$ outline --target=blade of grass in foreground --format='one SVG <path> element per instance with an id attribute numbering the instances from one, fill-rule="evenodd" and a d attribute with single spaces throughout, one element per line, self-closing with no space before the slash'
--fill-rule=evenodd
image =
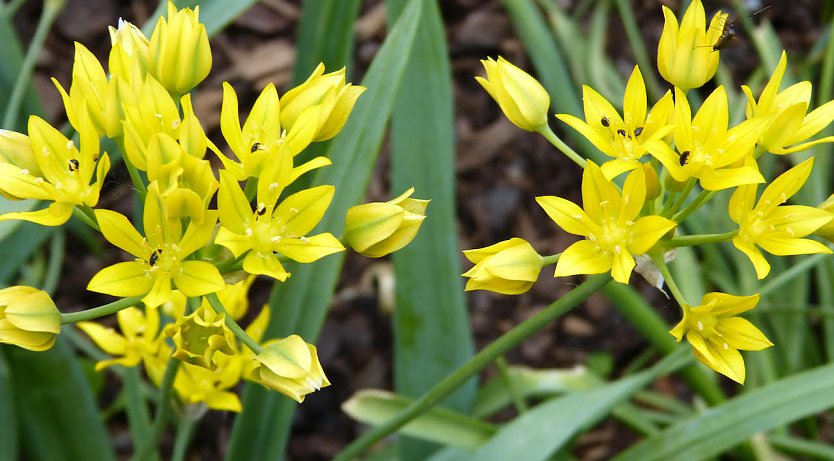
<path id="1" fill-rule="evenodd" d="M 451 74 L 444 28 L 436 0 L 422 0 L 425 8 L 394 110 L 392 121 L 392 196 L 396 196 L 409 187 L 416 187 L 415 198 L 432 199 L 425 220 L 416 239 L 393 256 L 396 278 L 396 306 L 394 310 L 394 380 L 397 393 L 414 397 L 421 395 L 472 356 L 473 343 L 461 278 L 460 251 L 457 241 L 454 180 L 455 162 L 453 97 L 451 87 Z M 443 401 L 443 406 L 467 413 L 475 398 L 476 381 L 473 379 Z M 400 454 L 402 460 L 424 460 L 435 447 L 410 439 L 402 439 Z M 407 2 L 403 0 L 388 0 L 389 23 L 393 23 Z"/>
<path id="2" fill-rule="evenodd" d="M 353 29 L 359 10 L 359 0 L 342 0 L 338 1 L 322 0 L 305 0 L 302 4 L 302 8 L 297 39 L 297 55 L 293 73 L 293 81 L 296 85 L 302 83 L 320 62 L 325 64 L 325 68 L 329 71 L 336 70 L 350 62 L 354 46 L 354 38 Z M 346 70 L 349 78 L 351 69 Z"/>
<path id="3" fill-rule="evenodd" d="M 0 459 L 5 460 L 12 460 L 19 459 L 18 452 L 18 422 L 15 414 L 14 401 L 14 395 L 11 378 L 11 371 L 2 349 L 0 351 L 0 427 L 4 428 L 0 432 Z"/>
<path id="4" fill-rule="evenodd" d="M 51 350 L 44 352 L 32 352 L 10 346 L 6 351 L 9 362 L 14 372 L 12 377 L 15 389 L 21 389 L 15 395 L 15 405 L 22 436 L 22 447 L 28 459 L 36 461 L 73 460 L 93 460 L 100 461 L 115 460 L 106 432 L 98 413 L 96 403 L 86 378 L 72 352 L 60 336 Z M 30 383 L 39 383 L 35 387 Z"/>
<path id="5" fill-rule="evenodd" d="M 468 453 L 455 459 L 459 461 L 474 459 L 481 461 L 501 461 L 515 459 L 530 461 L 544 461 L 563 447 L 579 432 L 588 428 L 608 414 L 618 404 L 649 384 L 658 377 L 672 372 L 690 362 L 692 358 L 687 347 L 679 347 L 671 354 L 646 371 L 627 377 L 592 390 L 576 392 L 549 401 L 539 405 L 510 422 L 474 453 Z"/>
<path id="6" fill-rule="evenodd" d="M 674 425 L 656 436 L 649 438 L 618 455 L 614 461 L 636 460 L 647 461 L 658 461 L 670 459 L 706 459 L 717 455 L 743 442 L 752 436 L 834 407 L 834 363 L 825 366 L 799 373 L 769 384 L 761 388 L 738 396 L 693 418 Z"/>
<path id="7" fill-rule="evenodd" d="M 330 157 L 335 165 L 319 171 L 315 184 L 334 184 L 338 192 L 320 226 L 338 235 L 343 227 L 346 209 L 359 201 L 364 193 L 370 174 L 375 164 L 386 126 L 414 39 L 421 12 L 422 2 L 411 2 L 379 51 L 362 83 L 368 90 L 360 98 L 342 133 L 331 144 Z M 315 341 L 321 329 L 345 255 L 333 255 L 312 265 L 290 267 L 293 276 L 284 284 L 276 286 L 270 304 L 274 310 L 266 338 L 283 337 L 295 332 L 311 342 Z M 247 385 L 244 394 L 244 409 L 234 425 L 226 460 L 257 459 L 281 459 L 295 406 L 294 402 L 272 391 L 266 391 L 255 385 Z"/>

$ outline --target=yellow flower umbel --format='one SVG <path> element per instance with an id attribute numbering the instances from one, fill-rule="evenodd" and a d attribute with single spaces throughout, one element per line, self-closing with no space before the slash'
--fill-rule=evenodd
<path id="1" fill-rule="evenodd" d="M 80 141 L 80 150 L 57 130 L 39 117 L 30 116 L 28 128 L 31 148 L 40 171 L 32 171 L 11 163 L 0 162 L 0 189 L 17 198 L 53 201 L 46 209 L 29 212 L 17 212 L 0 215 L 0 220 L 16 219 L 30 221 L 46 226 L 58 226 L 63 224 L 70 218 L 73 208 L 77 205 L 95 206 L 98 201 L 101 185 L 110 165 L 109 158 L 106 153 L 99 157 L 99 137 L 88 118 L 83 116 L 79 127 Z M 94 174 L 97 180 L 91 184 Z"/>
<path id="2" fill-rule="evenodd" d="M 352 207 L 347 211 L 345 223 L 344 240 L 355 251 L 368 257 L 377 258 L 387 255 L 404 247 L 415 238 L 426 216 L 425 212 L 430 200 L 411 199 L 410 195 L 414 193 L 414 188 L 410 188 L 405 193 L 394 199 L 384 203 L 378 202 L 363 204 Z"/>
<path id="3" fill-rule="evenodd" d="M 307 343 L 300 337 L 295 334 L 283 339 L 268 341 L 264 346 L 263 351 L 255 357 L 254 368 L 245 372 L 245 378 L 276 390 L 301 403 L 307 394 L 330 385 L 324 373 L 318 358 L 316 347 Z"/>
<path id="4" fill-rule="evenodd" d="M 704 102 L 693 119 L 691 109 L 684 93 L 676 88 L 674 139 L 679 154 L 664 144 L 660 150 L 652 153 L 665 166 L 676 181 L 683 182 L 693 178 L 699 179 L 702 188 L 713 191 L 726 189 L 740 185 L 765 182 L 753 160 L 753 152 L 756 142 L 767 121 L 761 119 L 747 120 L 736 126 L 728 129 L 729 118 L 727 96 L 723 86 L 719 86 Z"/>
<path id="5" fill-rule="evenodd" d="M 194 297 L 224 289 L 225 283 L 217 268 L 208 262 L 185 259 L 210 242 L 217 220 L 217 211 L 206 211 L 201 221 L 191 220 L 184 233 L 180 219 L 170 219 L 155 183 L 151 183 L 146 199 L 143 219 L 146 236 L 142 237 L 134 228 L 124 215 L 110 210 L 96 210 L 95 214 L 103 235 L 109 242 L 136 257 L 134 261 L 122 262 L 102 269 L 89 281 L 88 290 L 123 297 L 144 295 L 143 302 L 150 307 L 156 307 L 172 299 L 172 284 L 186 296 Z"/>
<path id="6" fill-rule="evenodd" d="M 759 143 L 769 151 L 775 154 L 785 154 L 802 151 L 820 143 L 834 142 L 834 135 L 808 142 L 804 142 L 818 133 L 834 120 L 834 101 L 830 101 L 809 113 L 806 113 L 811 101 L 812 84 L 808 81 L 799 82 L 781 91 L 779 89 L 787 64 L 786 54 L 783 50 L 779 64 L 756 102 L 751 89 L 745 85 L 741 87 L 748 99 L 746 110 L 747 119 L 762 118 L 770 120 L 767 126 L 760 136 Z"/>
<path id="7" fill-rule="evenodd" d="M 322 109 L 314 126 L 315 130 L 313 141 L 323 141 L 333 138 L 342 128 L 346 122 L 358 98 L 367 88 L 360 86 L 355 86 L 346 82 L 344 67 L 337 71 L 324 74 L 324 64 L 320 63 L 305 82 L 290 90 L 281 98 L 281 106 L 280 121 L 285 130 L 292 130 L 304 111 L 313 106 L 318 106 Z"/>
<path id="8" fill-rule="evenodd" d="M 477 80 L 499 105 L 501 109 L 510 121 L 522 129 L 529 131 L 538 131 L 547 127 L 550 98 L 546 91 L 538 81 L 522 70 L 499 56 L 497 62 L 491 58 L 481 61 L 486 70 L 487 78 L 475 77 Z"/>
<path id="9" fill-rule="evenodd" d="M 750 296 L 735 296 L 723 293 L 714 292 L 705 294 L 700 305 L 695 307 L 683 305 L 684 317 L 670 332 L 679 343 L 686 334 L 686 339 L 691 345 L 697 358 L 705 365 L 743 385 L 745 378 L 745 365 L 739 350 L 747 350 L 756 351 L 765 349 L 773 345 L 755 326 L 746 319 L 735 316 L 755 307 L 760 298 L 758 294 Z"/>
<path id="10" fill-rule="evenodd" d="M 780 256 L 832 252 L 826 246 L 813 240 L 801 238 L 812 233 L 832 219 L 832 214 L 815 207 L 796 205 L 782 205 L 801 188 L 810 174 L 813 166 L 812 157 L 775 178 L 767 187 L 754 207 L 757 189 L 756 185 L 740 186 L 732 195 L 729 205 L 729 217 L 739 225 L 739 233 L 733 239 L 734 246 L 745 254 L 753 264 L 759 279 L 766 277 L 770 270 L 770 265 L 756 246 L 760 247 L 769 253 Z"/>
<path id="11" fill-rule="evenodd" d="M 582 181 L 582 194 L 584 209 L 565 199 L 554 196 L 536 197 L 537 201 L 556 224 L 567 232 L 587 238 L 571 245 L 562 253 L 556 267 L 555 276 L 566 276 L 580 274 L 596 274 L 610 271 L 613 279 L 626 285 L 636 264 L 633 256 L 646 253 L 668 232 L 675 228 L 676 223 L 666 218 L 654 215 L 639 217 L 647 192 L 645 175 L 642 168 L 633 170 L 627 177 L 621 195 L 616 185 L 606 179 L 600 168 L 589 160 L 584 171 Z"/>
<path id="12" fill-rule="evenodd" d="M 645 83 L 638 67 L 635 66 L 626 86 L 623 104 L 623 118 L 618 112 L 604 97 L 587 85 L 583 85 L 583 98 L 585 121 L 568 114 L 556 114 L 558 118 L 579 132 L 605 154 L 615 160 L 604 163 L 601 168 L 607 179 L 611 179 L 626 171 L 640 167 L 639 159 L 649 152 L 657 151 L 666 145 L 662 139 L 675 127 L 666 123 L 674 106 L 671 92 L 667 92 L 651 110 L 647 118 L 647 99 Z"/>
<path id="13" fill-rule="evenodd" d="M 178 11 L 174 3 L 168 2 L 167 19 L 160 18 L 151 36 L 148 50 L 149 72 L 173 95 L 178 97 L 192 89 L 208 75 L 212 64 L 212 58 L 205 26 L 199 22 L 199 6 L 193 10 L 186 8 Z"/>
<path id="14" fill-rule="evenodd" d="M 243 268 L 247 273 L 265 275 L 284 281 L 289 275 L 279 260 L 280 255 L 302 263 L 309 263 L 331 254 L 345 250 L 338 239 L 329 233 L 306 236 L 321 220 L 336 190 L 333 186 L 327 185 L 306 189 L 286 197 L 276 206 L 278 197 L 289 182 L 292 161 L 285 156 L 273 161 L 258 182 L 257 203 L 254 211 L 233 175 L 223 169 L 220 173 L 220 189 L 218 193 L 218 204 L 221 226 L 214 242 L 225 247 L 237 257 L 244 255 Z"/>
<path id="15" fill-rule="evenodd" d="M 510 295 L 520 294 L 529 290 L 538 278 L 539 274 L 544 262 L 542 258 L 525 239 L 514 238 L 480 249 L 465 250 L 464 255 L 476 265 L 462 275 L 469 278 L 465 287 L 465 291 L 480 290 L 487 290 Z"/>
<path id="16" fill-rule="evenodd" d="M 701 0 L 693 0 L 689 5 L 679 26 L 677 19 L 669 8 L 662 6 L 665 21 L 663 31 L 659 42 L 657 62 L 659 72 L 663 78 L 684 91 L 700 87 L 712 78 L 716 71 L 719 61 L 719 53 L 714 47 L 722 33 L 725 24 L 728 18 L 728 14 L 719 12 L 714 15 L 708 28 L 706 25 L 704 8 Z"/>
<path id="17" fill-rule="evenodd" d="M 11 344 L 33 351 L 45 351 L 52 347 L 61 328 L 61 320 L 60 313 L 51 298 L 46 292 L 27 286 L 14 286 L 0 289 L 0 343 Z"/>

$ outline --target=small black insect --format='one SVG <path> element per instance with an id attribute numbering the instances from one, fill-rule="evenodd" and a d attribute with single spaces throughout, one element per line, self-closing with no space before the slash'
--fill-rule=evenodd
<path id="1" fill-rule="evenodd" d="M 639 137 L 643 130 L 643 127 L 637 127 L 634 131 L 634 138 Z"/>
<path id="2" fill-rule="evenodd" d="M 259 204 L 256 210 L 257 215 L 259 216 L 263 216 L 266 211 L 266 209 L 265 205 L 261 203 L 262 204 Z"/>
<path id="3" fill-rule="evenodd" d="M 601 120 L 601 124 L 605 127 L 609 127 L 610 125 L 610 121 L 607 117 L 603 116 Z"/>
<path id="4" fill-rule="evenodd" d="M 721 34 L 712 47 L 713 51 L 717 51 L 722 49 L 728 45 L 730 41 L 736 38 L 735 26 L 739 19 L 739 17 L 735 15 L 730 15 L 725 21 Z M 768 5 L 763 8 L 747 16 L 752 17 L 758 15 L 771 7 L 773 5 Z"/>
<path id="5" fill-rule="evenodd" d="M 623 129 L 618 129 L 617 132 L 620 136 L 625 137 L 626 137 L 626 131 Z"/>
<path id="6" fill-rule="evenodd" d="M 688 160 L 690 153 L 690 151 L 685 151 L 681 153 L 680 152 L 679 162 L 680 166 L 685 166 Z"/>
<path id="7" fill-rule="evenodd" d="M 260 142 L 255 142 L 252 146 L 250 150 L 250 153 L 253 153 L 260 149 L 262 145 Z"/>
<path id="8" fill-rule="evenodd" d="M 68 167 L 70 172 L 73 172 L 78 170 L 79 166 L 79 161 L 76 159 L 70 159 L 69 161 L 69 165 Z"/>
<path id="9" fill-rule="evenodd" d="M 162 252 L 162 250 L 156 249 L 152 254 L 149 259 L 149 264 L 150 266 L 154 266 Z"/>

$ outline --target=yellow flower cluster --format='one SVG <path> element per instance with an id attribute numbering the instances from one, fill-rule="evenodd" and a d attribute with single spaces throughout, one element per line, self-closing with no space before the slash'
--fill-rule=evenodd
<path id="1" fill-rule="evenodd" d="M 332 163 L 324 156 L 301 163 L 295 161 L 299 153 L 318 142 L 331 139 L 341 131 L 364 88 L 346 82 L 345 69 L 327 73 L 320 64 L 306 81 L 280 96 L 274 85 L 266 85 L 241 126 L 235 89 L 224 82 L 220 126 L 228 154 L 207 137 L 193 109 L 190 91 L 208 76 L 212 61 L 206 29 L 199 21 L 199 8 L 179 10 L 169 2 L 167 16 L 159 20 L 149 39 L 137 28 L 126 21 L 109 30 L 112 40 L 107 73 L 93 53 L 77 43 L 69 90 L 53 79 L 79 141 L 70 140 L 44 120 L 31 116 L 26 134 L 0 130 L 0 193 L 11 199 L 33 199 L 50 202 L 45 209 L 0 215 L 0 220 L 25 220 L 48 226 L 62 225 L 74 214 L 131 257 L 98 271 L 87 284 L 90 291 L 139 300 L 145 305 L 118 310 L 119 333 L 94 322 L 83 321 L 78 324 L 112 358 L 99 362 L 98 369 L 112 365 L 133 366 L 143 364 L 150 378 L 159 385 L 171 358 L 179 362 L 173 385 L 182 402 L 239 412 L 241 404 L 231 389 L 242 379 L 253 380 L 301 402 L 306 394 L 328 385 L 315 349 L 296 335 L 260 343 L 270 317 L 266 306 L 245 331 L 236 325 L 248 309 L 247 295 L 254 276 L 265 275 L 283 283 L 290 275 L 281 264 L 289 260 L 307 264 L 346 249 L 341 240 L 329 232 L 310 234 L 320 223 L 336 191 L 332 184 L 300 189 L 295 183 L 302 175 Z M 371 257 L 380 257 L 402 248 L 414 238 L 425 216 L 427 201 L 409 198 L 413 190 L 390 202 L 360 205 L 348 212 L 344 240 L 349 246 Z M 28 286 L 0 290 L 0 341 L 35 350 L 49 349 L 60 331 L 62 316 L 47 294 Z M 100 152 L 100 137 L 113 139 L 125 164 L 140 195 L 141 211 L 132 220 L 118 212 L 97 207 L 102 186 L 111 165 L 111 155 Z M 223 166 L 216 174 L 205 154 L 216 155 Z M 90 320 L 82 315 L 67 321 Z"/>
<path id="2" fill-rule="evenodd" d="M 746 119 L 731 125 L 727 92 L 722 85 L 713 90 L 694 114 L 686 91 L 703 86 L 716 72 L 720 52 L 727 40 L 728 15 L 719 11 L 707 27 L 702 1 L 692 0 L 680 23 L 669 8 L 663 7 L 665 25 L 658 47 L 658 71 L 673 87 L 650 107 L 641 70 L 635 66 L 626 86 L 621 113 L 593 88 L 583 86 L 584 119 L 561 113 L 555 116 L 579 133 L 609 159 L 601 165 L 579 158 L 555 136 L 546 123 L 550 100 L 544 89 L 535 79 L 504 59 L 483 61 L 488 78 L 478 78 L 509 119 L 521 128 L 541 133 L 584 169 L 582 180 L 582 207 L 563 198 L 552 196 L 537 197 L 537 202 L 558 226 L 569 233 L 584 237 L 557 255 L 542 257 L 524 240 L 516 238 L 485 248 L 463 252 L 476 265 L 463 275 L 470 278 L 466 290 L 486 290 L 517 295 L 530 289 L 544 265 L 556 262 L 555 276 L 608 273 L 619 283 L 627 283 L 642 254 L 654 261 L 647 271 L 663 275 L 684 311 L 684 320 L 671 332 L 679 341 L 686 335 L 701 362 L 737 381 L 744 382 L 744 365 L 738 350 L 758 350 L 772 345 L 755 327 L 744 319 L 728 316 L 753 308 L 759 298 L 746 297 L 743 302 L 728 294 L 714 293 L 706 296 L 699 307 L 691 307 L 673 285 L 665 268 L 664 254 L 679 246 L 731 241 L 752 262 L 759 280 L 767 276 L 771 267 L 760 250 L 779 256 L 832 252 L 826 245 L 806 237 L 816 232 L 825 237 L 832 236 L 833 199 L 818 207 L 785 204 L 799 190 L 812 172 L 813 157 L 792 167 L 768 183 L 757 202 L 758 184 L 768 182 L 759 169 L 758 160 L 768 152 L 779 155 L 802 151 L 820 143 L 834 142 L 834 136 L 810 140 L 834 120 L 834 100 L 808 112 L 811 99 L 811 82 L 804 82 L 779 90 L 788 63 L 785 52 L 757 100 L 751 88 L 741 87 L 747 98 Z M 682 222 L 720 191 L 732 190 L 727 213 L 737 227 L 721 234 L 675 236 Z"/>

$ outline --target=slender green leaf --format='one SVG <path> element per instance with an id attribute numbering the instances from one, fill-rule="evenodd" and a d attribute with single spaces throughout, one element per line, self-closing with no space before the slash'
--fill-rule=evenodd
<path id="1" fill-rule="evenodd" d="M 377 157 L 385 129 L 413 42 L 421 11 L 422 2 L 413 2 L 406 10 L 379 51 L 362 83 L 368 90 L 359 100 L 343 131 L 331 144 L 330 157 L 335 165 L 318 172 L 315 182 L 319 184 L 334 184 L 338 191 L 320 227 L 339 235 L 343 227 L 346 210 L 361 199 Z M 294 275 L 284 284 L 277 285 L 270 302 L 274 310 L 266 337 L 280 337 L 295 333 L 310 341 L 315 341 L 320 331 L 344 257 L 343 255 L 334 255 L 310 265 L 289 267 Z M 244 409 L 234 426 L 226 459 L 279 459 L 286 443 L 286 433 L 279 433 L 289 427 L 295 407 L 292 401 L 272 391 L 266 391 L 254 385 L 247 385 L 244 394 Z"/>
<path id="2" fill-rule="evenodd" d="M 416 418 L 402 428 L 399 432 L 418 438 L 442 444 L 469 449 L 477 448 L 489 439 L 498 430 L 495 426 L 477 419 L 469 417 L 454 411 L 439 407 L 436 407 Z M 357 421 L 371 425 L 380 425 L 405 409 L 414 400 L 405 396 L 381 390 L 364 390 L 358 392 L 342 405 L 343 411 Z"/>
<path id="3" fill-rule="evenodd" d="M 13 86 L 22 66 L 24 54 L 19 37 L 10 19 L 4 15 L 0 15 L 0 53 L 0 109 L 7 107 Z M 42 115 L 43 111 L 41 102 L 33 86 L 30 84 L 26 92 L 21 109 L 17 127 L 4 127 L 8 129 L 19 129 L 25 126 L 26 117 L 22 114 L 33 114 Z"/>
<path id="4" fill-rule="evenodd" d="M 85 376 L 72 352 L 60 336 L 51 350 L 44 352 L 31 352 L 15 347 L 8 347 L 6 351 L 13 373 L 12 378 L 15 390 L 15 403 L 23 442 L 22 448 L 30 460 L 58 461 L 63 460 L 93 460 L 100 461 L 115 460 L 106 432 L 97 412 L 97 406 Z"/>
<path id="5" fill-rule="evenodd" d="M 0 214 L 15 212 L 21 212 L 32 211 L 39 202 L 35 200 L 27 200 L 13 201 L 0 196 Z M 0 241 L 1 241 L 14 231 L 23 221 L 11 220 L 0 222 Z"/>
<path id="6" fill-rule="evenodd" d="M 302 4 L 301 18 L 298 26 L 297 43 L 298 52 L 293 72 L 293 80 L 295 84 L 302 83 L 321 61 L 325 65 L 326 69 L 333 70 L 343 66 L 351 61 L 354 45 L 354 37 L 353 30 L 360 4 L 359 0 L 342 0 L 338 1 L 324 0 L 305 0 Z"/>
<path id="7" fill-rule="evenodd" d="M 3 264 L 0 264 L 0 286 L 7 284 L 11 279 L 20 269 L 25 262 L 29 260 L 33 252 L 37 250 L 52 233 L 53 228 L 46 227 L 27 222 L 22 222 L 14 231 L 4 239 L 0 241 L 0 253 Z"/>
<path id="8" fill-rule="evenodd" d="M 19 459 L 18 452 L 18 423 L 14 406 L 15 397 L 13 388 L 11 372 L 3 350 L 0 350 L 0 427 L 3 427 L 0 431 L 0 460 L 12 460 Z"/>
<path id="9" fill-rule="evenodd" d="M 615 460 L 639 460 L 644 461 L 676 459 L 697 460 L 713 457 L 743 442 L 752 436 L 834 407 L 834 364 L 802 372 L 771 383 L 759 389 L 738 396 L 695 417 L 674 425 L 656 436 L 649 438 L 618 455 Z"/>
<path id="10" fill-rule="evenodd" d="M 456 236 L 455 163 L 453 102 L 448 52 L 445 41 L 445 31 L 436 0 L 422 0 L 425 9 L 420 21 L 416 38 L 396 101 L 392 121 L 392 195 L 396 196 L 409 187 L 415 186 L 417 198 L 431 199 L 428 215 L 416 239 L 393 256 L 396 278 L 396 307 L 394 311 L 394 379 L 397 392 L 409 396 L 421 395 L 467 360 L 473 354 L 473 343 L 461 278 L 460 251 Z M 461 411 L 468 411 L 475 397 L 475 378 L 444 400 L 443 405 Z M 403 460 L 424 460 L 431 448 L 405 441 L 400 453 Z M 388 0 L 389 23 L 394 23 L 408 2 L 404 0 Z"/>
<path id="11" fill-rule="evenodd" d="M 544 461 L 559 450 L 577 434 L 590 427 L 612 411 L 614 407 L 650 383 L 659 376 L 669 373 L 689 362 L 692 358 L 687 348 L 679 348 L 675 353 L 668 356 L 656 365 L 645 371 L 592 390 L 577 392 L 545 402 L 518 417 L 506 425 L 493 437 L 476 451 L 458 459 L 476 459 L 480 461 L 503 461 L 514 459 L 529 461 Z"/>
<path id="12" fill-rule="evenodd" d="M 506 378 L 511 384 L 514 391 L 521 397 L 539 397 L 581 390 L 586 390 L 599 385 L 601 380 L 582 365 L 571 369 L 552 369 L 542 370 L 519 366 L 509 367 Z M 471 413 L 477 417 L 485 417 L 491 415 L 512 403 L 512 398 L 503 379 L 495 378 L 484 384 L 479 390 L 477 399 Z"/>

